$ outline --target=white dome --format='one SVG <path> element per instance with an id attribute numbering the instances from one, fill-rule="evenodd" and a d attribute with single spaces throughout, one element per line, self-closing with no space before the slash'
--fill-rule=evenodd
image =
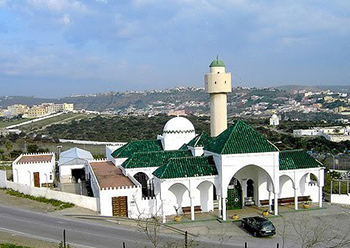
<path id="1" fill-rule="evenodd" d="M 187 119 L 183 117 L 177 117 L 170 119 L 165 125 L 163 129 L 163 134 L 160 138 L 162 142 L 163 148 L 165 150 L 176 150 L 180 148 L 183 144 L 187 143 L 195 137 L 195 130 L 193 124 Z"/>
<path id="2" fill-rule="evenodd" d="M 171 119 L 165 124 L 165 125 L 163 129 L 163 134 L 180 133 L 194 133 L 195 131 L 193 124 L 187 119 L 183 117 L 176 117 Z"/>
<path id="3" fill-rule="evenodd" d="M 275 114 L 274 114 L 270 117 L 275 119 L 279 117 Z"/>

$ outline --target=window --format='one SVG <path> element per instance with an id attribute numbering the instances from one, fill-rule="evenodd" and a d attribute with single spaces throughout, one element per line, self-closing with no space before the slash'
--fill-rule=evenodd
<path id="1" fill-rule="evenodd" d="M 52 180 L 52 174 L 50 174 L 50 180 Z"/>
<path id="2" fill-rule="evenodd" d="M 216 80 L 214 83 L 216 84 Z"/>

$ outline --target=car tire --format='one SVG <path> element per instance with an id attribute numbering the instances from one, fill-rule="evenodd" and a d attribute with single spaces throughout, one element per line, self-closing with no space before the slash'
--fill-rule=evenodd
<path id="1" fill-rule="evenodd" d="M 257 237 L 257 232 L 255 230 L 253 233 L 254 238 L 255 237 Z"/>

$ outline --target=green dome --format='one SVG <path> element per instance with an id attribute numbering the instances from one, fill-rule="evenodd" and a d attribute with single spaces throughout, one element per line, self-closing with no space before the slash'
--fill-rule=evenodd
<path id="1" fill-rule="evenodd" d="M 217 59 L 213 61 L 212 61 L 209 67 L 225 67 L 225 64 L 223 63 L 224 62 L 218 59 Z"/>

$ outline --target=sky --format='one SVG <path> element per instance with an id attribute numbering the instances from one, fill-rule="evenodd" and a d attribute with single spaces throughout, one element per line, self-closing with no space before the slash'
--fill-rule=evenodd
<path id="1" fill-rule="evenodd" d="M 0 0 L 0 95 L 18 95 L 42 97 L 60 97 L 79 94 L 116 91 L 162 89 L 180 86 L 204 87 L 203 76 L 209 70 L 208 66 L 217 55 L 226 65 L 226 70 L 232 72 L 232 85 L 262 87 L 288 85 L 350 85 L 350 0 L 275 0 L 129 0 L 125 1 L 113 0 Z"/>

